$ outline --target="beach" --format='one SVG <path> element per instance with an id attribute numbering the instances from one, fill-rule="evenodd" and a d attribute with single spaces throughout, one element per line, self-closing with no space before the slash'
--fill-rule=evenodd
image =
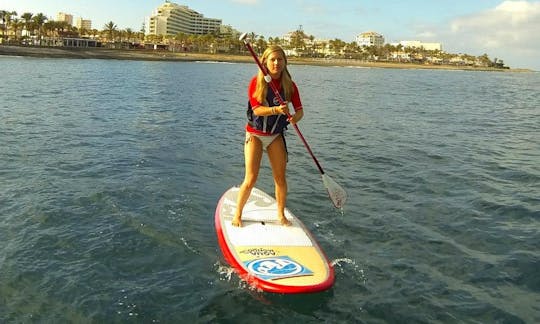
<path id="1" fill-rule="evenodd" d="M 136 60 L 155 61 L 213 61 L 222 62 L 245 63 L 254 61 L 247 51 L 245 55 L 225 54 L 213 54 L 186 52 L 181 53 L 161 50 L 121 49 L 87 48 L 49 47 L 21 46 L 8 46 L 0 45 L 0 55 L 51 58 L 96 59 Z M 525 69 L 503 69 L 483 67 L 406 63 L 390 62 L 369 62 L 352 59 L 344 59 L 334 58 L 330 59 L 318 58 L 303 58 L 289 57 L 289 63 L 294 64 L 324 66 L 383 68 L 414 69 L 433 69 L 456 70 L 487 71 L 516 72 L 531 72 L 531 70 Z"/>

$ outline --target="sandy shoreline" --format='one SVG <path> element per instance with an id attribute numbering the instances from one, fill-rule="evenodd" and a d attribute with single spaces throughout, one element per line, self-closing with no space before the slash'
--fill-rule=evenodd
<path id="1" fill-rule="evenodd" d="M 0 45 L 0 55 L 15 56 L 23 56 L 47 58 L 99 59 L 134 60 L 157 61 L 219 61 L 217 62 L 249 63 L 253 62 L 252 56 L 246 55 L 212 54 L 194 53 L 177 53 L 166 51 L 140 50 L 129 50 L 93 48 L 39 47 L 12 46 Z M 325 66 L 381 68 L 420 69 L 470 70 L 475 71 L 525 72 L 531 72 L 531 70 L 523 69 L 503 69 L 487 68 L 467 67 L 443 65 L 431 65 L 404 63 L 366 62 L 349 59 L 320 59 L 298 58 L 290 58 L 288 63 L 293 64 Z"/>

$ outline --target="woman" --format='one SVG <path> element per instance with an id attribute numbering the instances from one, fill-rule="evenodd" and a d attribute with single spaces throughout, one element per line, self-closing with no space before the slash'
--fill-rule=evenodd
<path id="1" fill-rule="evenodd" d="M 286 175 L 287 153 L 285 141 L 283 133 L 289 122 L 294 124 L 301 120 L 303 116 L 302 104 L 296 84 L 292 81 L 291 76 L 287 68 L 287 58 L 282 48 L 278 46 L 271 46 L 266 49 L 261 58 L 262 65 L 266 67 L 268 73 L 272 78 L 272 82 L 280 92 L 281 97 L 285 100 L 285 104 L 281 105 L 271 88 L 264 79 L 264 75 L 261 71 L 251 80 L 248 90 L 248 104 L 245 146 L 244 145 L 245 165 L 245 178 L 239 189 L 236 212 L 231 225 L 242 227 L 241 217 L 243 209 L 257 180 L 261 162 L 263 149 L 267 151 L 272 171 L 275 187 L 275 196 L 278 208 L 277 213 L 278 221 L 283 225 L 288 226 L 292 224 L 285 216 L 284 211 L 286 203 L 287 189 Z M 291 102 L 295 110 L 290 110 L 288 103 Z"/>

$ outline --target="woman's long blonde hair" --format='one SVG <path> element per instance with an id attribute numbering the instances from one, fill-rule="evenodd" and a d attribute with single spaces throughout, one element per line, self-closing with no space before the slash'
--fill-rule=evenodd
<path id="1" fill-rule="evenodd" d="M 266 67 L 266 62 L 271 53 L 280 52 L 283 56 L 285 63 L 284 69 L 281 76 L 281 88 L 284 92 L 285 98 L 282 98 L 286 101 L 290 101 L 293 91 L 293 82 L 290 74 L 287 68 L 287 58 L 285 53 L 283 49 L 279 46 L 275 45 L 270 45 L 264 52 L 261 58 L 261 62 L 264 67 Z M 254 93 L 254 97 L 258 102 L 263 103 L 266 101 L 267 92 L 268 87 L 266 82 L 264 79 L 264 75 L 262 71 L 259 71 L 257 78 L 257 82 L 256 89 Z"/>

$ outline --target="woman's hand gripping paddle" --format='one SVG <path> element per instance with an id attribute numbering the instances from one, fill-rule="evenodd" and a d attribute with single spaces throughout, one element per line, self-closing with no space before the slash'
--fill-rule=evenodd
<path id="1" fill-rule="evenodd" d="M 325 173 L 322 167 L 314 155 L 310 147 L 296 124 L 293 125 L 298 135 L 314 161 L 322 177 L 323 183 L 327 190 L 330 198 L 336 208 L 342 208 L 344 205 L 347 198 L 347 195 L 344 189 Z M 239 40 L 243 42 L 264 75 L 264 80 L 268 83 L 281 105 L 285 104 L 278 90 L 272 82 L 272 79 L 265 66 L 263 66 L 248 40 L 247 39 L 247 33 L 245 33 L 240 36 Z M 289 119 L 291 116 L 289 113 L 288 115 Z"/>

